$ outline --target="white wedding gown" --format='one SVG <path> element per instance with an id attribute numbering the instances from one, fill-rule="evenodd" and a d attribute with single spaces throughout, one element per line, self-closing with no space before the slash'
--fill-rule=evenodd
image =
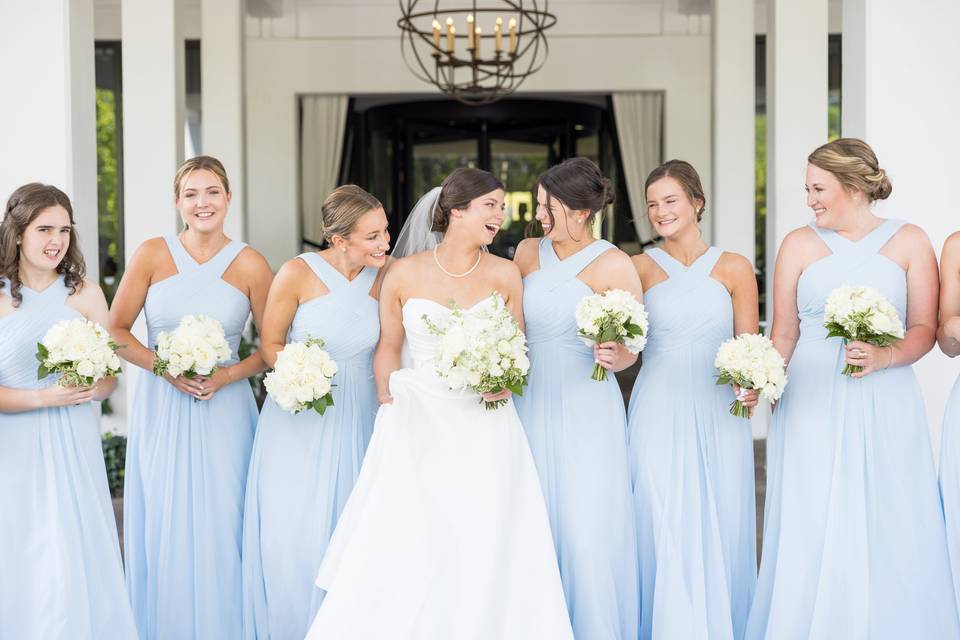
<path id="1" fill-rule="evenodd" d="M 395 371 L 389 381 L 394 403 L 381 406 L 362 469 L 320 567 L 317 585 L 328 592 L 308 633 L 307 640 L 573 640 L 566 609 L 545 505 L 531 453 L 512 401 L 500 409 L 487 411 L 476 394 L 451 392 L 431 369 L 439 338 L 428 333 L 421 316 L 450 313 L 446 308 L 428 299 L 410 298 L 403 306 L 403 322 L 413 366 Z M 467 312 L 491 301 L 487 297 Z"/>

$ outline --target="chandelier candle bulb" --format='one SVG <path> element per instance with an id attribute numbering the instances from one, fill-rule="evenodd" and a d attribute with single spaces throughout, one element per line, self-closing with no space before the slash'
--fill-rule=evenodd
<path id="1" fill-rule="evenodd" d="M 439 22 L 434 19 L 432 23 L 433 31 L 433 43 L 435 48 L 439 50 L 440 48 L 441 30 L 441 26 Z"/>
<path id="2" fill-rule="evenodd" d="M 474 48 L 474 56 L 478 58 L 480 57 L 480 46 L 482 35 L 482 29 L 478 25 L 475 29 Z"/>
<path id="3" fill-rule="evenodd" d="M 495 50 L 497 54 L 502 53 L 502 22 L 503 22 L 501 17 L 497 17 L 495 23 L 494 27 L 495 41 Z"/>
<path id="4" fill-rule="evenodd" d="M 468 40 L 467 43 L 468 49 L 473 49 L 475 45 L 474 42 L 474 17 L 472 14 L 468 14 L 467 19 L 467 36 Z"/>
<path id="5" fill-rule="evenodd" d="M 515 55 L 517 51 L 517 24 L 515 19 L 511 18 L 508 24 L 509 38 L 509 52 L 511 55 Z"/>
<path id="6" fill-rule="evenodd" d="M 447 32 L 447 51 L 452 54 L 454 50 L 455 34 L 455 30 L 452 18 L 448 17 L 446 20 Z"/>

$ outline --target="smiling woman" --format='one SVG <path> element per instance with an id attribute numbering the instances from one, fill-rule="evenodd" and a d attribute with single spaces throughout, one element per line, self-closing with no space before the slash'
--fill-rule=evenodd
<path id="1" fill-rule="evenodd" d="M 263 257 L 245 244 L 228 238 L 223 230 L 231 198 L 228 179 L 221 163 L 208 155 L 186 160 L 174 179 L 174 197 L 185 228 L 182 234 L 150 239 L 137 249 L 119 285 L 111 311 L 111 331 L 124 359 L 152 373 L 158 334 L 175 329 L 184 316 L 202 314 L 219 321 L 230 345 L 231 357 L 208 376 L 140 375 L 130 415 L 124 502 L 124 539 L 129 593 L 140 637 L 241 637 L 240 551 L 244 488 L 257 414 L 256 405 L 246 378 L 264 370 L 265 364 L 257 352 L 240 361 L 237 353 L 240 335 L 251 313 L 259 328 L 272 273 Z M 150 335 L 146 346 L 134 337 L 130 327 L 143 310 Z"/>

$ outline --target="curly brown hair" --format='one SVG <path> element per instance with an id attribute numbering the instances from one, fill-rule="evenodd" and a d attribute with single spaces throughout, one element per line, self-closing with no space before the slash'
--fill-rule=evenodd
<path id="1" fill-rule="evenodd" d="M 65 255 L 56 268 L 57 273 L 63 275 L 65 284 L 73 295 L 82 287 L 85 274 L 85 264 L 76 231 L 73 210 L 69 197 L 55 186 L 38 183 L 29 183 L 16 189 L 8 200 L 0 227 L 0 292 L 6 285 L 2 278 L 9 280 L 13 306 L 19 307 L 22 301 L 22 284 L 19 273 L 20 255 L 19 240 L 30 224 L 45 210 L 51 207 L 60 206 L 67 211 L 71 225 L 69 246 Z"/>

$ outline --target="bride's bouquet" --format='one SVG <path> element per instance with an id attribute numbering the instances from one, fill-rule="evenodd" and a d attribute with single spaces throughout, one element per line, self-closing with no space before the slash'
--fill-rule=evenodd
<path id="1" fill-rule="evenodd" d="M 118 346 L 110 337 L 107 331 L 100 324 L 81 318 L 59 321 L 51 327 L 37 345 L 38 379 L 41 380 L 54 373 L 61 374 L 57 382 L 62 387 L 89 387 L 104 377 L 115 376 L 121 372 L 120 360 L 116 354 Z"/>
<path id="2" fill-rule="evenodd" d="M 264 387 L 280 408 L 295 414 L 307 409 L 312 409 L 322 416 L 327 408 L 334 405 L 331 389 L 333 376 L 337 373 L 338 367 L 336 363 L 323 348 L 324 340 L 309 337 L 305 342 L 293 342 L 286 345 L 277 355 L 274 369 L 265 376 Z"/>
<path id="3" fill-rule="evenodd" d="M 625 290 L 612 289 L 600 294 L 595 294 L 584 297 L 578 305 L 575 314 L 579 335 L 588 346 L 610 342 L 622 343 L 633 354 L 639 353 L 645 347 L 648 328 L 647 314 L 642 303 L 638 302 L 634 296 Z M 596 381 L 603 381 L 607 379 L 606 370 L 599 364 L 595 364 L 591 378 Z"/>
<path id="4" fill-rule="evenodd" d="M 871 287 L 843 285 L 831 291 L 825 302 L 824 325 L 828 331 L 827 338 L 840 337 L 846 342 L 859 341 L 878 346 L 889 346 L 904 337 L 904 327 L 894 306 L 877 290 Z M 862 366 L 847 364 L 841 373 L 848 375 L 862 371 Z"/>
<path id="5" fill-rule="evenodd" d="M 735 384 L 744 389 L 757 389 L 761 396 L 771 402 L 779 399 L 787 382 L 785 361 L 767 337 L 759 334 L 744 334 L 722 342 L 715 359 L 715 366 L 718 370 L 717 385 Z M 730 404 L 730 414 L 744 418 L 749 418 L 749 409 L 742 404 L 738 398 Z"/>
<path id="6" fill-rule="evenodd" d="M 520 396 L 530 368 L 525 337 L 500 295 L 495 292 L 491 295 L 492 305 L 479 305 L 468 313 L 453 303 L 451 313 L 440 320 L 432 319 L 425 314 L 421 318 L 431 333 L 440 337 L 440 343 L 435 362 L 435 370 L 453 391 L 469 388 L 478 393 L 498 393 L 506 389 Z M 506 398 L 497 401 L 485 403 L 488 410 L 498 408 L 506 404 Z"/>
<path id="7" fill-rule="evenodd" d="M 218 320 L 204 315 L 185 315 L 174 331 L 159 333 L 157 338 L 156 359 L 153 366 L 153 373 L 159 376 L 166 374 L 176 377 L 182 375 L 187 378 L 212 375 L 217 369 L 218 365 L 229 360 L 231 356 L 231 349 L 226 339 L 223 327 Z"/>

